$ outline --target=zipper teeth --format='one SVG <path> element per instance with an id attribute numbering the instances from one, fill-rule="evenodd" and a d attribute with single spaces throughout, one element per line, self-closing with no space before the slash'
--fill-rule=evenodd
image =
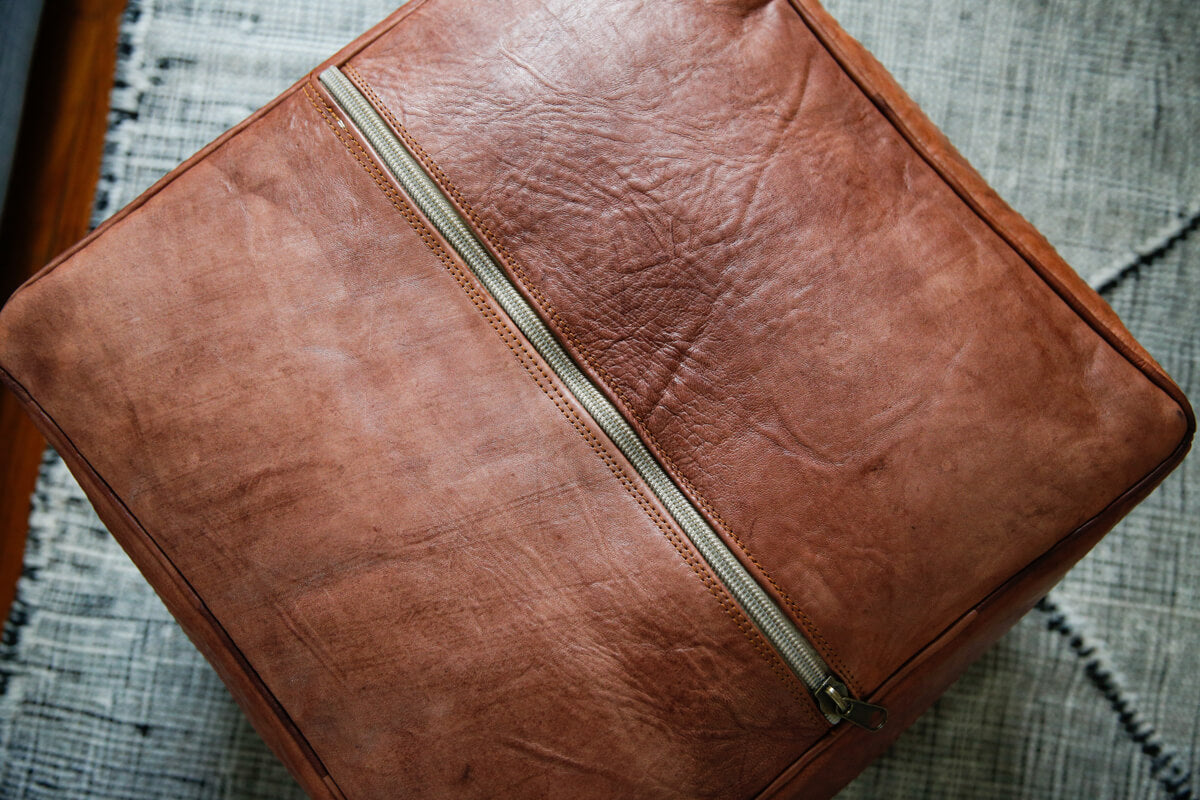
<path id="1" fill-rule="evenodd" d="M 350 80 L 334 66 L 321 73 L 319 79 L 354 125 L 358 128 L 411 199 L 459 255 L 526 338 L 658 497 L 741 608 L 810 691 L 816 694 L 831 672 L 805 637 L 760 586 L 653 457 L 641 439 L 611 403 L 573 361 L 524 297 L 520 294 L 439 187 Z M 838 717 L 825 713 L 832 723 Z"/>

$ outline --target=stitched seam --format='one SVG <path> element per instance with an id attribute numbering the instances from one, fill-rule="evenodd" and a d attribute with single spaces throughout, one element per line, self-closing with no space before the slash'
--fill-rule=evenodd
<path id="1" fill-rule="evenodd" d="M 342 69 L 385 118 L 442 189 L 454 199 L 508 268 L 521 282 L 556 328 L 573 346 L 582 359 L 610 386 L 639 431 L 650 443 L 673 475 L 677 477 L 692 496 L 759 571 L 778 594 L 786 606 L 802 624 L 830 664 L 856 693 L 862 694 L 862 688 L 852 672 L 817 627 L 749 549 L 743 540 L 681 470 L 634 407 L 619 381 L 594 359 L 567 322 L 535 285 L 523 268 L 453 184 L 442 170 L 392 113 L 374 91 L 370 84 L 353 66 L 347 65 Z"/>
<path id="2" fill-rule="evenodd" d="M 612 473 L 633 496 L 722 606 L 759 652 L 769 660 L 774 671 L 787 682 L 790 690 L 799 697 L 789 673 L 784 671 L 775 654 L 767 648 L 722 587 L 698 564 L 698 557 L 690 552 L 662 516 L 605 449 L 593 432 L 586 427 L 538 362 L 531 357 L 524 345 L 469 281 L 457 263 L 445 250 L 411 208 L 407 200 L 390 183 L 359 142 L 342 131 L 330 109 L 319 106 L 306 85 L 306 94 L 338 138 L 380 187 L 392 203 L 405 217 L 423 241 L 449 270 L 480 312 L 514 354 L 538 387 L 546 394 L 601 458 Z M 550 388 L 533 372 L 535 368 L 546 381 Z"/>
<path id="3" fill-rule="evenodd" d="M 244 130 L 256 124 L 272 110 L 291 97 L 298 87 L 297 82 L 246 118 L 226 131 L 156 182 L 69 248 L 56 256 L 16 290 L 19 291 L 41 279 L 86 249 L 104 233 L 121 222 L 133 212 L 157 195 L 203 160 L 212 155 Z M 354 56 L 397 27 L 428 0 L 410 0 L 406 4 L 395 10 L 388 17 L 337 52 L 325 64 L 339 58 L 343 61 Z M 366 39 L 362 38 L 373 31 L 374 35 Z M 390 24 L 383 25 L 394 16 Z"/>
<path id="4" fill-rule="evenodd" d="M 922 133 L 900 115 L 903 108 L 917 111 L 918 123 L 923 119 L 940 134 L 941 132 L 911 99 L 906 97 L 897 104 L 883 95 L 889 84 L 903 93 L 903 89 L 880 64 L 884 76 L 880 83 L 854 61 L 868 51 L 856 42 L 848 49 L 825 34 L 827 28 L 846 33 L 822 8 L 827 20 L 810 19 L 811 10 L 799 7 L 805 0 L 788 0 L 797 16 L 840 68 L 918 156 L 927 162 L 943 183 L 1037 275 L 1064 304 L 1119 355 L 1126 360 L 1178 405 L 1188 421 L 1188 431 L 1195 431 L 1194 416 L 1182 392 L 1166 372 L 1150 358 L 1131 333 L 1109 323 L 1089 306 L 1084 294 L 1070 287 L 1065 279 L 1060 277 L 1053 264 L 1055 258 L 1070 271 L 1070 266 L 1055 253 L 1052 259 L 1043 259 L 1034 253 L 1040 243 L 1028 246 L 1010 222 L 1003 222 L 987 209 L 985 201 L 990 197 L 999 203 L 1001 211 L 1013 214 L 1053 251 L 1053 246 L 1026 220 L 1006 203 L 963 157 L 946 154 L 945 158 L 937 151 L 950 144 L 942 134 L 942 143 Z M 973 175 L 983 187 L 972 187 Z"/>
<path id="5" fill-rule="evenodd" d="M 748 620 L 724 588 L 701 564 L 698 556 L 689 549 L 670 525 L 610 454 L 599 439 L 583 422 L 540 363 L 534 359 L 518 336 L 470 281 L 456 260 L 452 258 L 412 208 L 407 198 L 397 191 L 362 145 L 339 126 L 337 117 L 327 103 L 306 84 L 303 89 L 310 102 L 351 155 L 373 179 L 391 203 L 404 217 L 426 245 L 450 272 L 477 310 L 497 333 L 535 383 L 551 400 L 651 519 L 758 652 L 763 656 L 810 716 L 816 716 L 806 697 L 798 691 L 795 678 Z"/>
<path id="6" fill-rule="evenodd" d="M 204 599 L 159 542 L 147 529 L 131 508 L 90 461 L 71 437 L 22 383 L 0 364 L 0 386 L 8 386 L 35 421 L 45 421 L 38 425 L 52 447 L 60 453 L 78 458 L 98 490 L 126 531 L 157 555 L 149 554 L 149 563 L 166 573 L 166 579 L 182 596 L 181 600 L 202 617 L 202 622 L 220 641 L 221 647 L 214 647 L 214 651 L 222 650 L 232 656 L 235 663 L 232 668 L 240 670 L 250 678 L 253 693 L 263 701 L 280 724 L 282 735 L 292 739 L 299 749 L 301 756 L 321 779 L 333 782 L 328 769 L 288 711 Z M 124 541 L 114 536 L 124 549 Z M 139 562 L 139 572 L 144 570 Z"/>
<path id="7" fill-rule="evenodd" d="M 946 644 L 951 633 L 955 642 L 972 635 L 976 637 L 983 626 L 979 619 L 968 620 L 974 615 L 980 615 L 1021 595 L 1016 591 L 1038 569 L 1062 554 L 1057 551 L 1073 541 L 1090 533 L 1107 522 L 1109 526 L 1126 511 L 1146 498 L 1186 456 L 1189 449 L 1187 442 L 1181 442 L 1174 450 L 1133 484 L 1115 497 L 1096 514 L 1058 540 L 978 601 L 914 651 L 911 656 L 882 680 L 880 685 L 894 691 L 925 667 L 921 660 L 930 655 L 931 650 Z M 814 764 L 819 762 L 821 751 L 811 758 L 814 748 L 810 750 L 787 766 L 754 800 L 780 797 L 783 792 L 793 789 L 811 775 Z M 828 742 L 840 732 L 832 728 L 828 735 L 813 747 L 827 748 L 821 742 Z"/>

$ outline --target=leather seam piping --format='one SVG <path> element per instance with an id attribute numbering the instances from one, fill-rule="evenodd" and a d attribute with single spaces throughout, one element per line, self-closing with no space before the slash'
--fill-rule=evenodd
<path id="1" fill-rule="evenodd" d="M 250 678 L 256 690 L 283 724 L 284 731 L 294 737 L 319 779 L 333 783 L 338 792 L 344 795 L 322 760 L 285 708 L 223 625 L 175 562 L 162 548 L 133 511 L 100 473 L 73 440 L 24 385 L 4 367 L 0 366 L 3 379 L 18 389 L 18 398 L 34 408 L 83 464 L 104 494 L 135 527 L 141 538 L 153 548 L 176 576 L 197 610 L 201 611 L 206 623 L 211 626 L 233 655 L 237 664 Z"/>
<path id="2" fill-rule="evenodd" d="M 812 621 L 752 553 L 743 541 L 682 471 L 633 407 L 621 385 L 604 367 L 597 363 L 563 318 L 534 284 L 519 262 L 509 252 L 487 223 L 481 218 L 441 168 L 398 120 L 373 90 L 369 82 L 352 65 L 346 64 L 342 69 L 415 155 L 442 190 L 455 200 L 482 239 L 519 286 L 524 289 L 551 329 L 567 340 L 579 357 L 593 370 L 616 397 L 620 408 L 642 436 L 651 444 L 655 453 L 671 473 L 683 484 L 688 494 L 706 511 L 718 529 L 731 539 L 774 589 L 826 659 L 856 694 L 864 694 L 861 686 L 849 668 Z"/>
<path id="3" fill-rule="evenodd" d="M 1006 227 L 991 219 L 974 201 L 974 193 L 951 176 L 947 167 L 937 155 L 929 150 L 923 138 L 909 127 L 895 112 L 888 113 L 892 106 L 881 96 L 878 102 L 866 88 L 874 85 L 869 77 L 853 68 L 851 55 L 843 54 L 836 44 L 822 35 L 823 26 L 817 20 L 810 20 L 795 0 L 788 0 L 789 5 L 814 38 L 855 85 L 866 99 L 899 134 L 909 146 L 962 202 L 966 209 L 981 221 L 1030 268 L 1075 315 L 1090 328 L 1117 354 L 1133 366 L 1149 382 L 1169 397 L 1185 417 L 1185 430 L 1178 445 L 1155 467 L 1143 477 L 1131 484 L 1095 515 L 1058 540 L 1032 563 L 1039 561 L 1061 543 L 1071 538 L 1106 513 L 1118 500 L 1184 451 L 1195 427 L 1194 417 L 1170 390 L 1171 382 L 1164 372 L 1147 368 L 1144 360 L 1127 351 L 1130 347 L 1118 333 L 1094 315 L 1082 303 L 1077 294 L 1059 282 L 1052 272 L 1010 235 Z M 965 613 L 980 606 L 1002 589 L 1006 581 L 1002 581 Z M 921 653 L 940 637 L 940 632 L 913 655 Z M 904 667 L 902 663 L 892 675 Z"/>
<path id="4" fill-rule="evenodd" d="M 1079 525 L 993 589 L 976 603 L 944 627 L 881 681 L 880 688 L 895 681 L 920 662 L 923 656 L 945 636 L 973 615 L 977 615 L 998 599 L 1023 576 L 1053 557 L 1055 551 L 1092 527 L 1103 524 L 1105 518 L 1124 502 L 1132 499 L 1135 505 L 1151 493 L 1185 456 L 1189 448 L 1186 438 L 1168 455 L 1139 479 L 1117 495 L 1096 514 Z M 831 729 L 795 759 L 768 784 L 768 789 L 797 763 L 810 754 L 815 748 L 833 746 L 832 739 L 845 730 L 842 725 Z M 803 779 L 816 762 L 812 761 L 788 779 L 786 784 L 777 787 L 768 795 L 765 788 L 756 795 L 754 800 L 766 800 L 779 796 L 783 790 Z"/>
<path id="5" fill-rule="evenodd" d="M 952 175 L 952 171 L 932 149 L 924 137 L 909 126 L 896 111 L 896 106 L 883 97 L 875 98 L 867 88 L 878 86 L 867 75 L 853 65 L 853 55 L 844 53 L 839 45 L 823 34 L 825 26 L 809 17 L 797 0 L 787 0 L 797 17 L 872 106 L 876 108 L 888 123 L 968 209 L 1010 249 L 1050 288 L 1053 293 L 1119 355 L 1127 361 L 1175 402 L 1188 420 L 1188 431 L 1194 430 L 1195 424 L 1193 417 L 1169 388 L 1173 383 L 1162 369 L 1148 369 L 1149 363 L 1132 351 L 1133 347 L 1119 333 L 1093 314 L 1082 302 L 1078 294 L 1060 282 L 1057 276 L 1012 235 L 1006 226 L 991 218 L 976 199 L 976 194 Z M 1003 199 L 996 196 L 1004 208 L 1017 214 Z M 913 100 L 908 103 L 916 109 L 918 114 L 925 115 Z M 833 20 L 833 25 L 844 32 Z"/>
<path id="6" fill-rule="evenodd" d="M 800 19 L 812 32 L 817 40 L 863 93 L 867 100 L 882 112 L 884 116 L 912 148 L 939 176 L 948 187 L 963 200 L 965 205 L 977 216 L 1006 244 L 1025 261 L 1030 268 L 1087 324 L 1101 336 L 1114 350 L 1128 361 L 1153 383 L 1168 394 L 1178 404 L 1177 400 L 1165 389 L 1160 379 L 1148 373 L 1145 365 L 1137 362 L 1121 345 L 1120 337 L 1110 328 L 1100 320 L 1094 318 L 1086 309 L 1082 311 L 1071 301 L 1077 296 L 1065 286 L 1060 287 L 1054 279 L 1047 275 L 1039 260 L 1026 253 L 1025 249 L 1010 238 L 1003 226 L 996 223 L 978 209 L 972 201 L 974 193 L 965 188 L 960 188 L 955 181 L 947 176 L 946 169 L 938 158 L 931 153 L 927 152 L 920 136 L 910 131 L 906 125 L 885 111 L 892 106 L 882 100 L 875 101 L 863 86 L 871 84 L 867 78 L 859 76 L 858 72 L 848 65 L 849 57 L 843 55 L 820 34 L 818 24 L 809 20 L 796 5 L 794 0 L 788 1 Z M 149 189 L 112 218 L 101 226 L 77 246 L 69 250 L 42 270 L 25 284 L 26 288 L 55 269 L 91 244 L 102 231 L 119 223 L 131 212 L 145 203 L 187 172 L 190 168 L 227 143 L 240 131 L 258 121 L 263 114 L 279 105 L 298 88 L 294 85 L 290 91 L 286 91 L 255 114 L 228 132 L 209 147 L 201 151 L 200 158 Z M 667 461 L 673 473 L 690 487 L 690 482 L 673 464 L 649 431 L 641 424 L 641 420 L 621 397 L 623 408 L 642 433 L 655 444 L 659 455 Z M 349 57 L 359 52 L 380 37 L 394 29 L 408 17 L 407 12 L 414 10 L 423 4 L 422 0 L 413 0 L 410 6 L 405 8 L 406 13 L 347 55 Z M 721 530 L 737 542 L 746 556 L 752 559 L 760 571 L 785 598 L 790 609 L 802 616 L 795 605 L 769 576 L 757 561 L 745 549 L 741 542 L 726 525 L 720 524 Z M 704 508 L 722 524 L 719 515 L 692 488 L 692 493 Z M 1189 436 L 1186 432 L 1178 448 L 1161 463 L 1167 464 L 1183 450 Z M 123 508 L 127 508 L 117 495 L 109 488 L 107 484 L 93 468 L 93 472 L 111 495 Z M 1090 521 L 1080 526 L 1059 540 L 1051 549 L 1070 538 L 1088 525 Z M 599 373 L 607 375 L 606 371 L 596 365 L 581 352 L 588 364 Z M 57 426 L 49 415 L 45 413 L 28 392 L 30 402 L 36 405 L 46 419 Z M 1189 418 L 1187 428 L 1190 432 L 1195 426 L 1184 407 L 1179 405 L 1185 416 Z M 806 632 L 822 642 L 826 641 L 810 627 L 806 626 Z M 148 541 L 154 542 L 154 539 L 137 523 Z M 986 596 L 979 606 L 989 597 L 1002 588 L 1003 584 Z M 512 269 L 514 265 L 502 258 L 500 262 Z M 543 312 L 557 317 L 556 312 L 542 308 Z M 525 287 L 530 294 L 537 292 L 536 288 Z M 87 464 L 86 458 L 75 448 L 81 459 Z M 831 662 L 836 666 L 839 659 L 831 658 Z M 137 521 L 132 512 L 128 512 L 131 519 Z M 614 393 L 619 393 L 619 387 L 613 386 Z M 485 241 L 495 246 L 485 234 Z M 71 442 L 64 432 L 62 437 Z M 17 381 L 9 376 L 15 384 L 20 385 Z M 1096 517 L 1104 515 L 1102 510 Z M 574 340 L 572 335 L 568 333 L 568 337 Z M 849 680 L 850 675 L 842 675 Z M 1041 560 L 1044 556 L 1039 556 L 1037 560 Z"/>
<path id="7" fill-rule="evenodd" d="M 405 196 L 394 188 L 360 143 L 337 125 L 337 117 L 321 96 L 310 91 L 310 84 L 305 83 L 304 91 L 310 102 L 351 155 L 376 183 L 395 208 L 403 215 L 425 244 L 444 265 L 471 300 L 476 309 L 497 333 L 541 391 L 546 394 L 651 519 L 759 653 L 766 659 L 807 713 L 815 718 L 815 712 L 809 699 L 799 691 L 796 679 L 761 637 L 726 591 L 691 551 L 607 450 L 599 439 L 582 421 L 551 378 L 501 316 L 491 306 L 490 300 L 478 290 L 412 208 Z M 534 373 L 534 368 L 545 380 L 545 385 Z"/>
<path id="8" fill-rule="evenodd" d="M 976 205 L 973 193 L 948 175 L 948 170 L 938 157 L 928 150 L 921 136 L 913 131 L 893 113 L 887 113 L 893 107 L 881 97 L 877 102 L 866 89 L 872 82 L 852 67 L 850 58 L 822 34 L 822 25 L 808 17 L 795 0 L 786 0 L 796 15 L 821 46 L 853 82 L 868 102 L 875 107 L 915 152 L 961 200 L 969 211 L 977 217 L 1035 273 L 1068 308 L 1116 352 L 1173 401 L 1186 418 L 1185 431 L 1177 448 L 1162 461 L 1157 469 L 1184 450 L 1195 427 L 1194 417 L 1170 390 L 1171 381 L 1130 352 L 1119 334 L 1082 305 L 1076 293 L 1058 281 L 1049 269 L 1010 236 L 1006 228 L 993 220 Z M 656 453 L 687 487 L 694 498 L 714 517 L 720 530 L 734 540 L 803 622 L 808 619 L 746 549 L 744 545 L 678 469 L 627 401 L 619 386 L 606 371 L 592 360 L 565 323 L 536 287 L 530 285 L 523 269 L 491 235 L 491 231 L 448 180 L 440 169 L 399 123 L 353 66 L 347 64 L 342 68 L 373 101 L 377 108 L 430 171 L 435 179 L 457 202 L 513 276 L 529 295 L 552 328 L 570 341 L 583 360 L 609 384 L 622 409 L 638 429 L 655 447 Z M 816 642 L 833 667 L 838 668 L 842 663 L 835 653 L 827 652 L 828 642 L 809 623 L 803 628 Z M 1047 552 L 1072 537 L 1091 522 L 1085 522 L 1055 542 Z M 869 695 L 847 674 L 842 676 L 858 694 Z M 988 593 L 972 610 L 1003 588 L 1005 581 Z M 1122 495 L 1138 485 L 1139 481 L 1130 485 Z M 1100 517 L 1110 506 L 1106 506 L 1093 519 Z M 928 643 L 913 654 L 924 652 Z"/>

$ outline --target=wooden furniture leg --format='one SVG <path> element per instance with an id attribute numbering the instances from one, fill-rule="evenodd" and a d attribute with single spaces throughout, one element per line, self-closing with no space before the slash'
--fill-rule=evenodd
<path id="1" fill-rule="evenodd" d="M 0 302 L 28 277 L 87 233 L 101 159 L 117 52 L 117 36 L 125 0 L 66 0 L 46 4 L 38 35 L 3 219 L 0 223 Z M 32 492 L 45 443 L 9 392 L 0 388 L 0 618 L 7 618 L 21 569 Z"/>

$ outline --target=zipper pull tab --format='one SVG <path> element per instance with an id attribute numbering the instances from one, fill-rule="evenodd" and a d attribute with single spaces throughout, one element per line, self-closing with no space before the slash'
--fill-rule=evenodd
<path id="1" fill-rule="evenodd" d="M 876 731 L 883 727 L 887 718 L 887 712 L 885 708 L 856 699 L 851 695 L 846 686 L 831 675 L 824 682 L 816 694 L 816 698 L 821 709 L 825 713 L 850 722 L 867 730 Z"/>

